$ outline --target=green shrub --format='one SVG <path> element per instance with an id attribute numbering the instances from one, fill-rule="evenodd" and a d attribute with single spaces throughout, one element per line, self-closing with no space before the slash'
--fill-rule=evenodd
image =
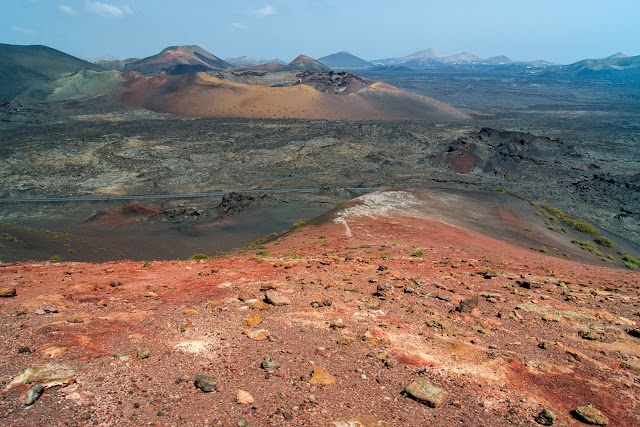
<path id="1" fill-rule="evenodd" d="M 380 258 L 385 259 L 386 259 L 390 258 L 390 254 L 385 252 L 384 252 L 380 254 Z"/>
<path id="2" fill-rule="evenodd" d="M 62 260 L 61 256 L 59 255 L 54 255 L 50 257 L 50 260 L 53 262 L 61 262 Z"/>
<path id="3" fill-rule="evenodd" d="M 554 223 L 558 223 L 561 221 L 565 223 L 570 227 L 578 231 L 593 235 L 599 235 L 599 232 L 597 228 L 591 224 L 585 221 L 575 219 L 561 210 L 547 205 L 542 205 L 540 213 L 546 218 Z"/>
<path id="4" fill-rule="evenodd" d="M 601 246 L 611 248 L 615 247 L 614 246 L 614 242 L 610 239 L 603 236 L 599 236 L 595 238 L 594 237 L 594 242 Z"/>
<path id="5" fill-rule="evenodd" d="M 575 220 L 570 218 L 565 221 L 570 227 L 578 231 L 593 235 L 598 235 L 599 233 L 598 229 L 594 226 L 586 221 L 580 220 Z"/>
<path id="6" fill-rule="evenodd" d="M 624 265 L 628 268 L 636 270 L 640 270 L 640 257 L 635 257 L 623 251 L 619 252 L 619 253 L 623 261 Z"/>
<path id="7" fill-rule="evenodd" d="M 597 256 L 603 261 L 612 260 L 615 258 L 612 255 L 604 253 L 597 249 L 594 244 L 588 241 L 581 241 L 573 240 L 572 243 L 580 247 L 580 248 Z"/>
<path id="8" fill-rule="evenodd" d="M 278 233 L 271 233 L 258 239 L 248 244 L 245 248 L 249 250 L 260 249 L 265 249 L 266 247 L 264 243 L 278 236 Z M 281 238 L 278 238 L 276 242 L 279 243 L 283 240 L 285 239 Z"/>
<path id="9" fill-rule="evenodd" d="M 261 257 L 265 257 L 269 255 L 269 252 L 265 250 L 261 250 L 256 252 L 256 256 Z"/>
<path id="10" fill-rule="evenodd" d="M 412 257 L 424 257 L 425 253 L 422 249 L 418 249 L 420 250 L 417 250 L 412 253 L 411 254 Z"/>
<path id="11" fill-rule="evenodd" d="M 309 220 L 307 219 L 300 219 L 292 224 L 290 228 L 291 229 L 297 229 L 302 227 L 307 224 Z"/>
<path id="12" fill-rule="evenodd" d="M 2 234 L 2 237 L 3 239 L 13 243 L 18 243 L 18 239 L 16 237 L 9 233 L 6 232 Z"/>
<path id="13" fill-rule="evenodd" d="M 203 253 L 195 253 L 197 254 L 193 254 L 189 259 L 189 260 L 194 261 L 205 260 L 209 260 L 210 258 L 209 256 Z"/>
<path id="14" fill-rule="evenodd" d="M 544 246 L 540 246 L 542 247 L 537 248 L 537 252 L 538 251 L 542 253 L 548 253 L 548 249 Z"/>

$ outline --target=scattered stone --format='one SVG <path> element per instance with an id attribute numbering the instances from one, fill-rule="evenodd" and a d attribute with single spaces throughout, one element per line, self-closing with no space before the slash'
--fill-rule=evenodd
<path id="1" fill-rule="evenodd" d="M 340 338 L 336 339 L 336 343 L 340 345 L 348 345 L 352 344 L 355 340 L 353 337 L 347 336 L 341 336 Z"/>
<path id="2" fill-rule="evenodd" d="M 596 341 L 594 340 L 598 340 L 599 336 L 596 332 L 589 330 L 587 331 L 579 331 L 578 334 L 582 339 Z"/>
<path id="3" fill-rule="evenodd" d="M 240 427 L 248 427 L 249 423 L 247 422 L 249 421 L 245 419 L 247 418 L 240 418 L 237 423 L 237 426 Z"/>
<path id="4" fill-rule="evenodd" d="M 256 299 L 245 300 L 245 304 L 251 308 L 256 309 L 262 311 L 262 310 L 266 310 L 270 307 L 263 301 Z"/>
<path id="5" fill-rule="evenodd" d="M 331 321 L 329 326 L 333 329 L 341 329 L 346 327 L 347 326 L 345 322 L 341 319 L 336 319 Z"/>
<path id="6" fill-rule="evenodd" d="M 288 297 L 284 296 L 277 292 L 273 290 L 267 290 L 265 293 L 265 299 L 267 303 L 277 306 L 290 305 L 292 301 Z"/>
<path id="7" fill-rule="evenodd" d="M 37 382 L 32 384 L 25 397 L 23 402 L 25 406 L 29 406 L 33 404 L 37 400 L 38 400 L 44 391 L 44 387 L 41 383 Z"/>
<path id="8" fill-rule="evenodd" d="M 277 289 L 277 284 L 273 283 L 263 283 L 260 288 L 260 291 L 265 292 L 271 290 Z"/>
<path id="9" fill-rule="evenodd" d="M 608 418 L 599 410 L 590 404 L 585 405 L 577 407 L 572 413 L 575 418 L 584 423 L 592 425 L 607 425 L 609 422 Z"/>
<path id="10" fill-rule="evenodd" d="M 421 403 L 433 408 L 441 406 L 449 393 L 441 388 L 435 386 L 423 378 L 417 378 L 405 388 L 405 394 L 409 397 Z"/>
<path id="11" fill-rule="evenodd" d="M 363 336 L 363 340 L 368 344 L 374 347 L 385 347 L 391 344 L 391 341 L 387 333 L 381 329 L 377 327 L 369 327 L 365 332 Z"/>
<path id="12" fill-rule="evenodd" d="M 5 288 L 0 288 L 0 298 L 7 298 L 14 297 L 17 295 L 17 291 L 15 287 L 3 287 Z"/>
<path id="13" fill-rule="evenodd" d="M 324 385 L 331 385 L 336 383 L 336 378 L 328 373 L 325 369 L 319 366 L 316 366 L 313 371 L 312 375 L 309 381 L 311 384 Z"/>
<path id="14" fill-rule="evenodd" d="M 145 347 L 146 348 L 139 349 L 137 352 L 137 357 L 140 361 L 141 360 L 149 358 L 150 354 L 150 349 Z"/>
<path id="15" fill-rule="evenodd" d="M 459 306 L 456 309 L 457 312 L 462 313 L 470 313 L 473 309 L 477 307 L 479 303 L 479 300 L 477 296 L 475 296 L 464 300 L 460 302 Z"/>
<path id="16" fill-rule="evenodd" d="M 284 411 L 283 410 L 278 408 L 275 413 L 277 414 L 275 415 L 281 415 L 284 419 L 286 421 L 290 421 L 293 419 L 293 415 L 288 412 Z"/>
<path id="17" fill-rule="evenodd" d="M 542 286 L 538 283 L 534 282 L 524 279 L 522 280 L 516 280 L 516 284 L 518 284 L 521 288 L 528 289 L 539 288 Z"/>
<path id="18" fill-rule="evenodd" d="M 79 324 L 84 323 L 84 318 L 83 318 L 80 316 L 75 316 L 67 319 L 67 322 L 75 324 Z"/>
<path id="19" fill-rule="evenodd" d="M 255 400 L 251 394 L 246 391 L 242 390 L 237 390 L 236 397 L 236 401 L 238 404 L 242 404 L 247 405 L 252 404 L 256 401 Z"/>
<path id="20" fill-rule="evenodd" d="M 9 385 L 7 385 L 6 390 L 22 384 L 40 383 L 46 388 L 58 386 L 65 386 L 75 382 L 75 373 L 69 366 L 54 364 L 43 366 L 35 366 L 27 368 L 23 373 L 13 379 Z"/>
<path id="21" fill-rule="evenodd" d="M 269 355 L 266 355 L 261 363 L 261 368 L 271 370 L 275 370 L 280 368 L 280 366 L 279 362 Z"/>
<path id="22" fill-rule="evenodd" d="M 411 294 L 415 292 L 415 289 L 411 287 L 408 287 L 408 286 L 404 288 L 404 292 L 408 294 Z"/>
<path id="23" fill-rule="evenodd" d="M 311 394 L 307 397 L 307 401 L 311 404 L 317 404 L 317 397 L 315 395 Z"/>
<path id="24" fill-rule="evenodd" d="M 35 312 L 36 314 L 41 315 L 53 313 L 58 313 L 58 309 L 55 305 L 48 303 L 43 303 Z"/>
<path id="25" fill-rule="evenodd" d="M 25 346 L 18 348 L 18 353 L 21 354 L 28 354 L 32 353 L 31 349 L 29 347 Z"/>
<path id="26" fill-rule="evenodd" d="M 197 315 L 198 313 L 198 311 L 194 309 L 185 309 L 183 312 L 184 315 L 188 316 Z"/>
<path id="27" fill-rule="evenodd" d="M 542 316 L 542 320 L 546 322 L 560 322 L 561 319 L 562 321 L 562 317 L 559 315 L 550 314 L 546 314 Z"/>
<path id="28" fill-rule="evenodd" d="M 324 347 L 317 347 L 314 353 L 317 355 L 324 357 L 330 357 L 331 355 L 331 350 Z"/>
<path id="29" fill-rule="evenodd" d="M 240 301 L 245 302 L 252 299 L 256 299 L 255 295 L 252 294 L 246 291 L 240 291 L 237 297 Z"/>
<path id="30" fill-rule="evenodd" d="M 263 319 L 260 315 L 256 313 L 253 313 L 249 315 L 243 320 L 243 325 L 248 326 L 255 326 L 261 323 L 262 323 Z"/>
<path id="31" fill-rule="evenodd" d="M 247 336 L 249 338 L 256 341 L 261 341 L 266 340 L 270 337 L 270 333 L 268 330 L 262 329 L 257 330 L 249 328 L 243 331 L 243 334 Z"/>
<path id="32" fill-rule="evenodd" d="M 195 387 L 199 389 L 203 392 L 211 392 L 217 389 L 218 385 L 205 373 L 196 374 L 194 383 Z"/>
<path id="33" fill-rule="evenodd" d="M 314 300 L 313 300 L 310 305 L 310 306 L 314 308 L 318 308 L 320 307 L 320 303 L 318 301 Z"/>
<path id="34" fill-rule="evenodd" d="M 357 418 L 352 418 L 340 420 L 333 421 L 330 425 L 332 427 L 386 427 L 390 425 L 387 422 L 370 417 L 361 417 Z"/>
<path id="35" fill-rule="evenodd" d="M 397 366 L 398 362 L 394 359 L 390 358 L 385 358 L 384 361 L 385 366 L 388 368 L 392 368 L 396 366 Z"/>
<path id="36" fill-rule="evenodd" d="M 330 299 L 326 299 L 322 301 L 322 305 L 326 307 L 328 307 L 332 305 L 332 301 Z"/>
<path id="37" fill-rule="evenodd" d="M 378 301 L 369 301 L 365 303 L 366 308 L 374 310 L 380 309 L 381 305 L 382 304 Z"/>
<path id="38" fill-rule="evenodd" d="M 556 420 L 556 415 L 551 411 L 545 408 L 537 415 L 534 419 L 538 424 L 546 426 L 549 426 L 554 424 Z"/>
<path id="39" fill-rule="evenodd" d="M 383 283 L 385 284 L 381 284 L 377 285 L 377 292 L 380 293 L 388 292 L 393 290 L 393 286 L 387 283 Z"/>

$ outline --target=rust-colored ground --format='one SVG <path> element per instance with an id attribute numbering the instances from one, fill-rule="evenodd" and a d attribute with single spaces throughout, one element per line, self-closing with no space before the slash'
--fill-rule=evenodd
<path id="1" fill-rule="evenodd" d="M 640 340 L 633 331 L 638 329 L 640 273 L 569 261 L 430 218 L 407 213 L 412 198 L 401 192 L 376 204 L 367 200 L 348 204 L 321 223 L 306 226 L 257 248 L 219 259 L 197 262 L 155 261 L 147 265 L 127 261 L 107 264 L 35 263 L 0 265 L 0 287 L 15 287 L 18 296 L 0 299 L 0 388 L 0 425 L 214 425 L 235 426 L 243 417 L 250 426 L 376 426 L 466 425 L 470 426 L 535 425 L 534 418 L 544 407 L 554 412 L 559 426 L 581 426 L 570 411 L 589 402 L 607 416 L 611 426 L 639 426 Z M 20 401 L 28 386 L 11 382 L 29 367 L 53 364 L 69 367 L 75 372 L 67 386 L 52 386 L 29 408 Z M 441 407 L 430 408 L 402 395 L 404 388 L 418 376 L 449 392 Z M 203 393 L 192 385 L 197 372 L 207 373 L 218 385 L 217 392 Z M 277 306 L 262 302 L 269 287 L 290 300 L 290 304 Z M 281 368 L 270 371 L 259 366 L 267 354 L 278 360 Z M 255 399 L 253 404 L 236 403 L 237 390 L 245 390 Z M 135 356 L 142 347 L 151 351 L 145 360 Z M 54 306 L 58 312 L 38 315 L 37 310 Z M 522 221 L 509 212 L 508 223 Z"/>

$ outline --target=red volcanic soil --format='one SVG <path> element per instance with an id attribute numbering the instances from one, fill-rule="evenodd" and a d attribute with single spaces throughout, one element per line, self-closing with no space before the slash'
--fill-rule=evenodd
<path id="1" fill-rule="evenodd" d="M 16 295 L 0 299 L 0 425 L 169 425 L 412 426 L 432 425 L 463 426 L 536 425 L 533 418 L 546 408 L 556 415 L 556 426 L 581 426 L 571 411 L 590 402 L 615 426 L 640 426 L 639 406 L 640 387 L 639 272 L 566 260 L 497 238 L 496 230 L 531 221 L 507 202 L 501 205 L 494 224 L 461 226 L 462 216 L 429 210 L 430 205 L 454 203 L 440 193 L 391 192 L 366 195 L 319 219 L 260 246 L 222 258 L 196 262 L 156 261 L 146 264 L 125 261 L 102 264 L 64 263 L 7 264 L 0 266 L 0 288 L 16 288 Z M 445 392 L 434 408 L 409 398 L 402 392 L 415 378 L 427 381 Z M 27 408 L 22 402 L 29 386 L 28 367 L 50 366 L 49 378 L 30 376 L 46 385 L 43 395 Z M 197 373 L 204 373 L 217 383 L 217 390 L 204 393 L 193 384 Z M 276 359 L 280 367 L 260 366 L 266 355 Z M 476 215 L 494 211 L 479 203 Z"/>

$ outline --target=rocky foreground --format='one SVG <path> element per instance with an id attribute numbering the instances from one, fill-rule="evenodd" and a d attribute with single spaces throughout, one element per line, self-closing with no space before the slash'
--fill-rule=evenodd
<path id="1" fill-rule="evenodd" d="M 320 220 L 227 257 L 196 261 L 117 262 L 102 264 L 64 263 L 5 264 L 0 266 L 0 425 L 155 425 L 294 426 L 547 425 L 570 426 L 591 425 L 640 426 L 640 381 L 639 272 L 572 261 L 448 223 L 445 219 L 415 214 L 416 201 L 409 193 L 397 192 L 394 197 L 364 196 Z"/>

